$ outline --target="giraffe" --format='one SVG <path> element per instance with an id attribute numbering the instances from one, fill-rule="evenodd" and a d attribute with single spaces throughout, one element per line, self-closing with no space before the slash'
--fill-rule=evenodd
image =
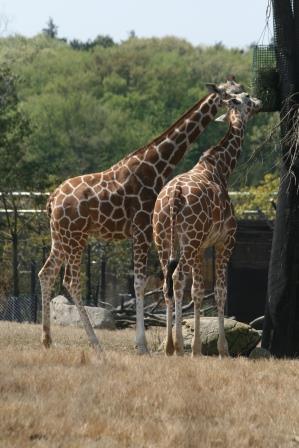
<path id="1" fill-rule="evenodd" d="M 157 248 L 164 276 L 163 290 L 167 308 L 166 355 L 172 355 L 175 351 L 177 355 L 183 355 L 182 318 L 182 303 L 184 287 L 187 275 L 192 273 L 192 284 L 191 293 L 194 304 L 194 335 L 192 347 L 192 356 L 201 355 L 200 324 L 200 307 L 204 292 L 202 269 L 203 257 L 205 249 L 211 246 L 215 246 L 215 300 L 217 305 L 219 330 L 218 349 L 220 357 L 228 355 L 228 347 L 224 331 L 224 308 L 227 291 L 226 271 L 228 262 L 234 246 L 235 240 L 236 223 L 231 202 L 228 193 L 228 178 L 236 164 L 244 137 L 244 128 L 248 119 L 261 108 L 261 101 L 245 93 L 241 93 L 223 101 L 228 109 L 228 113 L 216 120 L 221 121 L 228 120 L 229 128 L 224 138 L 213 147 L 204 152 L 196 165 L 189 171 L 174 178 L 160 191 L 155 205 L 153 219 L 153 235 L 155 244 Z M 173 342 L 172 325 L 173 305 L 175 304 L 175 337 Z M 177 246 L 179 255 L 177 261 L 174 254 Z"/>
<path id="2" fill-rule="evenodd" d="M 164 132 L 147 145 L 136 150 L 105 171 L 67 179 L 51 194 L 47 204 L 47 210 L 50 217 L 50 225 L 52 245 L 49 257 L 39 273 L 42 296 L 42 342 L 45 347 L 51 346 L 50 321 L 50 302 L 52 289 L 59 270 L 64 263 L 65 270 L 63 283 L 70 294 L 77 308 L 90 343 L 96 350 L 101 350 L 99 341 L 93 329 L 81 299 L 80 272 L 81 256 L 89 235 L 94 235 L 103 240 L 133 239 L 134 281 L 136 300 L 136 341 L 137 349 L 140 354 L 147 352 L 144 323 L 143 301 L 146 276 L 147 255 L 152 239 L 152 215 L 156 197 L 175 167 L 182 158 L 188 147 L 203 131 L 216 114 L 223 98 L 227 98 L 231 92 L 241 92 L 243 88 L 232 79 L 218 86 L 211 84 L 207 86 L 212 92 L 199 101 Z"/>

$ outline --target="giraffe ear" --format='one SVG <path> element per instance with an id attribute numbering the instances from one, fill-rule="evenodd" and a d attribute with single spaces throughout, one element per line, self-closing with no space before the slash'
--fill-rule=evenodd
<path id="1" fill-rule="evenodd" d="M 206 83 L 206 86 L 209 92 L 212 93 L 218 93 L 218 94 L 222 92 L 220 90 L 215 83 Z"/>
<path id="2" fill-rule="evenodd" d="M 227 120 L 227 114 L 224 114 L 220 116 L 215 119 L 216 122 L 226 122 Z"/>

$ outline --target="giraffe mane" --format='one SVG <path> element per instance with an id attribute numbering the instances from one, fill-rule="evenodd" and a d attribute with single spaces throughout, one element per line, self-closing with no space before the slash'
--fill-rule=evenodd
<path id="1" fill-rule="evenodd" d="M 198 101 L 191 107 L 187 110 L 186 110 L 184 114 L 165 130 L 163 132 L 153 139 L 147 144 L 141 147 L 130 153 L 123 158 L 114 165 L 114 167 L 120 165 L 125 162 L 134 155 L 141 154 L 147 150 L 150 146 L 157 145 L 160 143 L 173 131 L 182 124 L 183 124 L 187 117 L 199 107 L 207 98 L 211 96 L 216 95 L 215 93 L 208 93 L 205 97 Z"/>

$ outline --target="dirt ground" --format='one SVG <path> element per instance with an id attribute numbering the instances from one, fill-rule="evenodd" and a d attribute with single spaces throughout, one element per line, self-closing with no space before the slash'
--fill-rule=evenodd
<path id="1" fill-rule="evenodd" d="M 150 329 L 147 333 L 152 356 L 137 356 L 134 351 L 134 330 L 98 331 L 98 335 L 105 349 L 104 353 L 99 359 L 88 345 L 83 329 L 53 327 L 54 346 L 48 351 L 40 346 L 40 326 L 35 325 L 0 322 L 0 448 L 55 447 L 110 447 L 179 447 L 255 447 L 299 447 L 299 361 L 278 361 L 273 359 L 254 361 L 246 358 L 224 359 L 202 357 L 194 360 L 188 354 L 183 358 L 167 358 L 157 351 L 163 339 L 164 329 Z"/>

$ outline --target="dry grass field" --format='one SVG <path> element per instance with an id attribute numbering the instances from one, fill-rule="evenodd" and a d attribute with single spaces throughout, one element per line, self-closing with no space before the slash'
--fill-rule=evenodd
<path id="1" fill-rule="evenodd" d="M 1 322 L 0 327 L 0 446 L 5 448 L 48 447 L 86 447 L 90 448 L 103 447 L 189 447 L 299 447 L 299 361 L 277 361 L 273 360 L 253 361 L 244 358 L 221 360 L 217 358 L 167 358 L 155 352 L 162 338 L 163 330 L 148 330 L 148 336 L 153 353 L 151 357 L 138 357 L 132 348 L 133 330 L 115 331 L 98 331 L 106 351 L 101 359 L 97 359 L 92 350 L 88 347 L 83 330 L 53 327 L 54 347 L 46 352 L 39 344 L 40 326 Z"/>

